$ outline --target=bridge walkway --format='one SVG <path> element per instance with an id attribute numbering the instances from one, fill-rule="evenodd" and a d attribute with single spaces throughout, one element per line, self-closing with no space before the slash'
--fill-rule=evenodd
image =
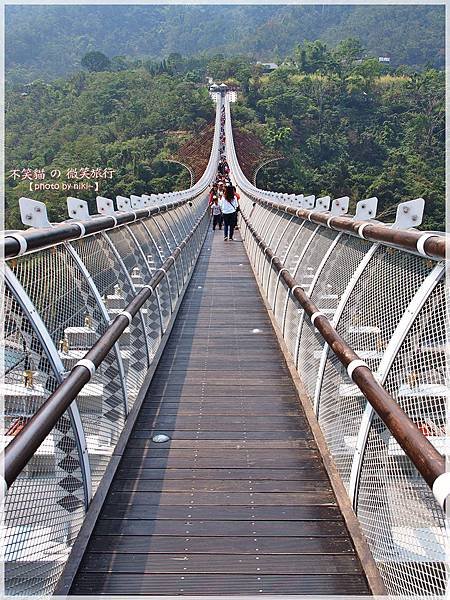
<path id="1" fill-rule="evenodd" d="M 70 592 L 74 594 L 129 594 L 187 595 L 222 594 L 369 594 L 367 584 L 275 335 L 241 241 L 223 242 L 222 232 L 210 230 L 169 339 Z M 172 440 L 162 445 L 151 442 L 153 434 L 166 432 Z"/>

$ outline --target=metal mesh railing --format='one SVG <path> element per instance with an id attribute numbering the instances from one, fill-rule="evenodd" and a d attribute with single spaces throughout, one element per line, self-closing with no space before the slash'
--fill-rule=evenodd
<path id="1" fill-rule="evenodd" d="M 379 417 L 374 413 L 363 394 L 312 324 L 267 255 L 248 233 L 244 240 L 256 274 L 302 380 L 340 475 L 354 503 L 354 507 L 388 592 L 393 595 L 443 595 L 446 587 L 446 539 L 444 514 L 430 489 Z M 303 224 L 295 216 L 294 221 L 300 230 L 294 242 L 289 227 L 284 230 L 291 247 L 283 262 L 319 308 L 335 325 L 341 336 L 385 383 L 385 387 L 440 452 L 445 455 L 446 419 L 445 405 L 448 398 L 445 375 L 446 326 L 442 279 L 436 288 L 431 275 L 440 266 L 436 261 L 363 240 L 309 223 Z M 390 345 L 392 338 L 401 334 L 402 324 L 420 294 L 428 299 L 406 327 L 404 342 L 394 351 Z M 382 365 L 387 353 L 393 353 L 389 375 L 383 374 Z M 250 201 L 241 195 L 242 212 L 250 214 Z M 266 240 L 278 236 L 267 229 Z M 277 238 L 277 248 L 284 244 Z M 357 442 L 364 438 L 362 448 Z"/>
<path id="2" fill-rule="evenodd" d="M 80 449 L 80 441 L 74 425 L 76 416 L 72 409 L 62 416 L 13 485 L 5 498 L 3 524 L 5 587 L 7 593 L 48 595 L 52 591 L 84 518 L 86 503 L 86 481 Z M 3 391 L 4 397 L 4 433 L 3 444 L 7 445 L 20 432 L 36 411 L 56 388 L 60 377 L 51 361 L 51 357 L 41 341 L 35 328 L 28 318 L 11 289 L 7 287 L 5 291 L 5 319 Z"/>
<path id="3" fill-rule="evenodd" d="M 440 595 L 445 593 L 446 538 L 444 514 L 431 495 L 427 486 L 379 418 L 375 414 L 371 423 L 362 464 L 357 505 L 357 513 L 383 577 L 391 582 L 393 593 L 413 595 L 428 594 Z M 417 425 L 442 453 L 446 455 L 446 404 L 448 397 L 446 378 L 445 350 L 447 337 L 447 324 L 444 293 L 445 283 L 441 273 L 438 283 L 432 290 L 395 355 L 385 381 L 385 386 Z M 430 287 L 436 283 L 430 278 Z"/>
<path id="4" fill-rule="evenodd" d="M 306 300 L 331 321 L 340 337 L 367 365 L 384 388 L 440 454 L 446 456 L 448 384 L 446 361 L 448 334 L 444 293 L 444 259 L 442 234 L 421 234 L 412 230 L 400 231 L 378 224 L 372 230 L 379 241 L 370 241 L 363 236 L 371 223 L 304 209 L 302 199 L 293 205 L 284 196 L 258 190 L 247 181 L 240 170 L 232 145 L 232 129 L 228 122 L 227 137 L 230 166 L 241 195 L 242 229 L 249 259 L 304 386 L 308 400 L 312 405 L 330 451 L 350 498 L 388 593 L 394 596 L 445 595 L 447 584 L 445 519 L 439 494 L 428 484 L 352 378 L 311 321 L 293 290 L 299 286 L 306 292 Z M 291 221 L 285 228 L 272 216 L 276 213 Z M 286 271 L 294 285 L 282 276 Z M 332 218 L 340 227 L 329 226 Z M 277 205 L 269 200 L 277 195 Z"/>
<path id="5" fill-rule="evenodd" d="M 371 368 L 375 373 L 384 351 L 409 303 L 430 270 L 425 259 L 379 245 L 365 267 L 352 282 L 335 316 L 336 328 L 343 338 Z M 316 388 L 316 396 L 318 404 L 318 419 L 344 483 L 348 489 L 356 440 L 366 402 L 365 397 L 352 381 L 333 353 L 328 352 L 325 367 L 319 376 Z"/>

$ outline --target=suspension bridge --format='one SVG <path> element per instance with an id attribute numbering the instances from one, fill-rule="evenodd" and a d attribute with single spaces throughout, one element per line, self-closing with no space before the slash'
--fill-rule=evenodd
<path id="1" fill-rule="evenodd" d="M 49 224 L 44 203 L 21 198 L 22 219 L 29 229 L 4 232 L 4 457 L 5 595 L 239 595 L 444 596 L 447 588 L 445 513 L 450 477 L 445 471 L 447 386 L 446 382 L 445 233 L 420 231 L 424 205 L 422 198 L 398 205 L 394 224 L 376 219 L 377 198 L 362 199 L 350 215 L 348 199 L 277 193 L 259 189 L 244 176 L 235 151 L 229 99 L 224 91 L 217 94 L 214 135 L 207 168 L 191 189 L 163 194 L 97 199 L 98 214 L 90 215 L 86 201 L 68 198 L 68 221 Z M 231 175 L 240 195 L 239 229 L 234 242 L 224 242 L 220 232 L 211 230 L 207 196 L 217 169 L 223 137 Z"/>

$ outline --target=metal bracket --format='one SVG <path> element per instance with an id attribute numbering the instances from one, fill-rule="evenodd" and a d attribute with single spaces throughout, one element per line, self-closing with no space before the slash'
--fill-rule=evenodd
<path id="1" fill-rule="evenodd" d="M 143 198 L 140 196 L 135 195 L 131 195 L 130 197 L 131 207 L 133 210 L 139 209 L 143 207 Z"/>
<path id="2" fill-rule="evenodd" d="M 304 200 L 304 195 L 302 194 L 298 195 L 297 195 L 295 199 L 295 202 L 299 208 L 303 208 Z"/>
<path id="3" fill-rule="evenodd" d="M 316 203 L 315 208 L 311 209 L 314 211 L 329 211 L 330 204 L 331 200 L 330 196 L 325 196 L 317 199 Z"/>
<path id="4" fill-rule="evenodd" d="M 47 228 L 52 226 L 48 219 L 47 212 L 47 208 L 44 203 L 25 197 L 21 197 L 19 200 L 19 204 L 21 219 L 22 222 L 25 226 L 37 228 Z"/>
<path id="5" fill-rule="evenodd" d="M 156 198 L 154 194 L 149 195 L 147 194 L 142 194 L 142 196 L 143 202 L 145 207 L 150 207 L 156 203 Z"/>
<path id="6" fill-rule="evenodd" d="M 117 209 L 120 211 L 130 212 L 131 210 L 131 202 L 129 198 L 119 195 L 116 196 Z"/>
<path id="7" fill-rule="evenodd" d="M 395 221 L 391 227 L 395 229 L 406 229 L 419 226 L 422 222 L 425 205 L 425 201 L 422 197 L 417 199 L 398 204 Z"/>
<path id="8" fill-rule="evenodd" d="M 372 197 L 367 199 L 359 201 L 356 206 L 356 212 L 353 218 L 356 220 L 368 221 L 369 220 L 375 219 L 377 210 L 378 199 L 376 197 Z"/>
<path id="9" fill-rule="evenodd" d="M 88 204 L 86 201 L 73 197 L 68 197 L 67 202 L 68 214 L 70 219 L 84 220 L 88 220 L 92 218 L 89 213 Z"/>
<path id="10" fill-rule="evenodd" d="M 115 213 L 114 203 L 112 199 L 100 196 L 96 197 L 97 210 L 99 214 L 106 215 L 111 215 Z"/>
<path id="11" fill-rule="evenodd" d="M 344 196 L 333 200 L 331 210 L 331 214 L 336 216 L 339 215 L 346 214 L 348 213 L 349 205 L 349 198 L 348 196 Z"/>
<path id="12" fill-rule="evenodd" d="M 315 195 L 311 195 L 309 196 L 303 197 L 303 203 L 302 208 L 309 209 L 307 210 L 311 210 L 314 208 L 315 202 Z"/>

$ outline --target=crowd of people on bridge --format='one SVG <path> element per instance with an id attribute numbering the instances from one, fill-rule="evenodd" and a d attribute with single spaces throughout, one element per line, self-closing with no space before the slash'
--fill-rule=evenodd
<path id="1" fill-rule="evenodd" d="M 239 210 L 239 195 L 231 181 L 229 165 L 226 159 L 225 150 L 225 115 L 224 108 L 222 108 L 221 121 L 220 141 L 218 171 L 209 193 L 209 204 L 211 211 L 213 232 L 217 228 L 224 231 L 224 241 L 233 241 L 234 230 L 237 228 L 237 217 Z"/>

